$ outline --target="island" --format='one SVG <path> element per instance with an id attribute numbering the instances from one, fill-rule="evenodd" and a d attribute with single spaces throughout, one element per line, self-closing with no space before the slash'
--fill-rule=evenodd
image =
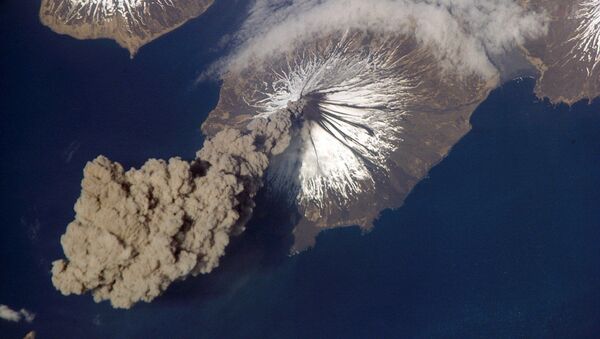
<path id="1" fill-rule="evenodd" d="M 57 33 L 68 35 L 78 39 L 91 39 L 106 38 L 115 40 L 119 45 L 128 50 L 132 58 L 143 45 L 179 27 L 189 20 L 202 14 L 213 4 L 214 0 L 97 0 L 93 1 L 83 0 L 42 0 L 41 8 L 39 13 L 41 22 Z"/>

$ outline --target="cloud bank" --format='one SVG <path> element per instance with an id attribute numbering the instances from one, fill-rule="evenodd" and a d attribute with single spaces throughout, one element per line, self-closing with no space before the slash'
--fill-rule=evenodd
<path id="1" fill-rule="evenodd" d="M 12 309 L 6 305 L 0 304 L 0 318 L 7 321 L 15 322 L 19 322 L 23 320 L 30 323 L 35 319 L 35 314 L 25 309 L 21 309 L 17 311 Z"/>
<path id="2" fill-rule="evenodd" d="M 491 76 L 496 73 L 496 69 L 490 60 L 490 56 L 500 55 L 529 39 L 544 35 L 547 30 L 547 19 L 543 13 L 528 12 L 512 0 L 317 0 L 256 0 L 246 22 L 233 41 L 238 45 L 236 52 L 216 66 L 217 72 L 225 72 L 230 69 L 238 69 L 274 55 L 289 51 L 297 42 L 317 38 L 335 31 L 351 29 L 361 29 L 382 32 L 413 34 L 419 42 L 431 49 L 441 64 L 447 67 L 484 76 Z"/>
<path id="3" fill-rule="evenodd" d="M 206 142 L 191 164 L 176 157 L 167 161 L 151 159 L 139 169 L 124 170 L 122 166 L 102 156 L 87 164 L 84 170 L 81 195 L 75 206 L 75 220 L 69 224 L 61 240 L 66 258 L 53 262 L 52 283 L 65 295 L 92 292 L 95 301 L 109 300 L 115 308 L 128 308 L 140 301 L 149 302 L 162 293 L 172 282 L 203 273 L 208 273 L 217 267 L 231 236 L 242 232 L 254 206 L 253 198 L 262 184 L 262 177 L 268 165 L 270 156 L 281 153 L 289 143 L 290 111 L 285 109 L 271 117 L 256 120 L 244 132 L 233 129 L 225 129 Z"/>

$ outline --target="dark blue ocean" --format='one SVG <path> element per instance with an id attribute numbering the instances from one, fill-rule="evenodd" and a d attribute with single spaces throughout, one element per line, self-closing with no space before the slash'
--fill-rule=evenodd
<path id="1" fill-rule="evenodd" d="M 204 16 L 141 49 L 134 61 L 112 41 L 80 41 L 55 34 L 37 22 L 38 1 L 0 0 L 0 304 L 31 310 L 38 315 L 31 324 L 0 321 L 0 339 L 22 338 L 29 330 L 36 330 L 39 338 L 507 338 L 600 338 L 600 102 L 554 107 L 533 97 L 533 80 L 515 80 L 494 91 L 472 116 L 473 128 L 412 192 L 401 209 L 384 212 L 371 233 L 361 234 L 357 228 L 329 231 L 319 236 L 316 248 L 289 258 L 289 228 L 284 211 L 278 212 L 263 197 L 247 232 L 234 241 L 220 268 L 210 275 L 178 283 L 152 304 L 141 304 L 129 311 L 113 310 L 108 303 L 95 304 L 89 295 L 64 297 L 53 288 L 50 279 L 51 261 L 61 257 L 60 236 L 74 215 L 72 207 L 79 193 L 84 163 L 102 153 L 128 166 L 139 166 L 149 157 L 167 158 L 178 155 L 190 160 L 203 141 L 199 127 L 218 100 L 219 83 L 195 83 L 196 76 L 221 55 L 218 42 L 239 25 L 243 6 L 222 0 Z"/>

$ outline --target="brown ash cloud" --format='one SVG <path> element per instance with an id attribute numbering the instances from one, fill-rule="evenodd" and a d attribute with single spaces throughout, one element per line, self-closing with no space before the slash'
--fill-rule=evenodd
<path id="1" fill-rule="evenodd" d="M 272 156 L 280 153 L 288 146 L 292 112 L 288 108 L 266 119 L 256 119 L 245 131 L 225 129 L 206 142 L 194 161 L 188 162 L 175 157 L 167 161 L 150 159 L 139 169 L 126 170 L 119 164 L 101 156 L 88 163 L 84 170 L 81 195 L 75 205 L 75 219 L 69 225 L 61 240 L 66 258 L 53 262 L 52 283 L 65 295 L 91 292 L 96 302 L 107 300 L 116 308 L 128 308 L 140 301 L 151 302 L 175 281 L 210 272 L 219 265 L 219 260 L 225 253 L 230 237 L 241 233 L 254 208 L 253 199 L 262 184 L 262 178 Z"/>

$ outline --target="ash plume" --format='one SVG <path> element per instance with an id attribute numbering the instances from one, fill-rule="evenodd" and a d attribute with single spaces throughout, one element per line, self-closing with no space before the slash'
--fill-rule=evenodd
<path id="1" fill-rule="evenodd" d="M 302 0 L 293 2 L 282 0 L 256 0 L 248 19 L 236 37 L 237 51 L 214 67 L 211 72 L 221 73 L 241 68 L 258 61 L 287 51 L 298 41 L 322 37 L 334 31 L 348 29 L 376 31 L 382 33 L 411 34 L 437 56 L 437 61 L 448 69 L 458 69 L 467 74 L 475 73 L 485 77 L 494 76 L 497 71 L 491 60 L 491 56 L 501 55 L 527 40 L 546 34 L 548 21 L 544 13 L 527 11 L 513 0 L 374 0 L 370 1 L 356 0 Z"/>
<path id="2" fill-rule="evenodd" d="M 255 119 L 245 130 L 225 129 L 206 142 L 197 155 L 197 159 L 190 163 L 174 157 L 168 161 L 151 159 L 139 169 L 131 169 L 125 172 L 121 165 L 102 156 L 87 164 L 84 170 L 81 195 L 75 206 L 75 220 L 69 224 L 61 240 L 66 258 L 53 262 L 52 283 L 65 295 L 91 292 L 96 303 L 108 299 L 115 308 L 128 308 L 140 301 L 149 302 L 161 294 L 172 282 L 212 271 L 219 263 L 231 236 L 241 233 L 254 208 L 253 198 L 262 184 L 262 177 L 272 155 L 280 154 L 289 145 L 292 107 L 288 107 L 267 118 Z"/>

